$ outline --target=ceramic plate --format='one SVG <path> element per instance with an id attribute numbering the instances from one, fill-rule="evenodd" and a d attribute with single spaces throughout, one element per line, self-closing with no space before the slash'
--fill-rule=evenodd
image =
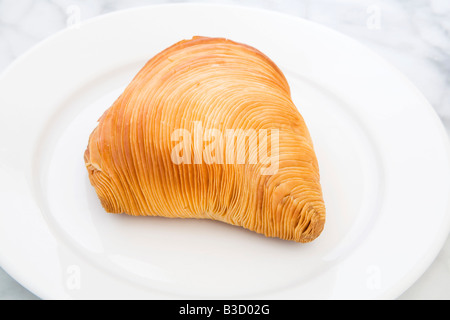
<path id="1" fill-rule="evenodd" d="M 216 5 L 165 5 L 140 8 L 105 15 L 59 33 L 35 47 L 9 67 L 0 80 L 0 264 L 7 272 L 29 290 L 44 299 L 136 299 L 377 299 L 395 298 L 411 285 L 429 265 L 440 250 L 449 231 L 450 157 L 446 133 L 431 106 L 408 80 L 383 60 L 355 41 L 324 27 L 298 18 L 267 11 Z M 284 72 L 290 84 L 294 101 L 310 129 L 318 158 L 327 213 L 326 226 L 321 236 L 310 244 L 302 244 L 274 239 L 219 222 L 106 214 L 87 178 L 83 157 L 89 135 L 103 111 L 107 109 L 148 59 L 171 44 L 195 35 L 224 37 L 254 46 L 270 57 Z"/>

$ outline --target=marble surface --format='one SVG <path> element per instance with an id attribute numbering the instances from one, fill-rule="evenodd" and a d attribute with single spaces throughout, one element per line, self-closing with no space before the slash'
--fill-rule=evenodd
<path id="1" fill-rule="evenodd" d="M 450 133 L 450 0 L 341 0 L 222 0 L 220 1 L 194 1 L 198 3 L 221 3 L 269 9 L 298 16 L 324 25 L 355 38 L 383 57 L 408 77 L 427 98 L 443 121 L 448 133 Z M 4 70 L 12 61 L 40 41 L 60 30 L 72 27 L 80 22 L 105 13 L 143 5 L 191 1 L 98 0 L 0 0 L 0 73 Z M 450 299 L 450 239 L 448 239 L 437 258 L 419 280 L 401 295 L 398 299 Z M 0 268 L 0 299 L 39 299 L 19 284 Z"/>

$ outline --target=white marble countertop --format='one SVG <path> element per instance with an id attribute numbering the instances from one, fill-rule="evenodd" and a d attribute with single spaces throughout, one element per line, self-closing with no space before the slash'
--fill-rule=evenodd
<path id="1" fill-rule="evenodd" d="M 232 0 L 200 1 L 196 3 L 215 3 L 232 4 L 263 8 L 291 14 L 317 22 L 348 35 L 361 42 L 383 57 L 407 76 L 427 98 L 441 118 L 450 134 L 450 0 L 345 0 L 341 1 L 331 0 Z M 143 5 L 191 1 L 152 0 L 89 0 L 0 0 L 0 73 L 4 70 L 12 61 L 37 43 L 56 32 L 83 20 L 114 11 Z M 450 299 L 450 240 L 449 238 L 437 258 L 420 279 L 403 294 L 399 299 Z M 0 268 L 0 299 L 39 299 L 19 284 Z"/>

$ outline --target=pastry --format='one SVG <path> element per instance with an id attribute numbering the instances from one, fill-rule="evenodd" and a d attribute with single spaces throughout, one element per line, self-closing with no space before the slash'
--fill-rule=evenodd
<path id="1" fill-rule="evenodd" d="M 112 213 L 124 213 L 137 216 L 162 216 L 172 218 L 211 219 L 242 227 L 266 236 L 301 242 L 310 242 L 319 236 L 323 229 L 325 220 L 325 206 L 323 201 L 318 164 L 309 132 L 301 115 L 292 101 L 289 86 L 284 75 L 272 60 L 253 47 L 222 38 L 195 37 L 175 44 L 150 59 L 114 103 L 102 116 L 90 136 L 84 158 L 90 181 L 106 211 Z"/>

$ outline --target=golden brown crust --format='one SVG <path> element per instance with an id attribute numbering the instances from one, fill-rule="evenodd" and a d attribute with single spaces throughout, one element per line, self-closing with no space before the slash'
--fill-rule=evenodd
<path id="1" fill-rule="evenodd" d="M 289 85 L 279 68 L 266 56 L 252 47 L 221 38 L 194 37 L 177 43 L 158 54 L 145 65 L 113 105 L 100 119 L 98 126 L 92 133 L 84 157 L 90 180 L 105 210 L 113 213 L 188 218 L 208 218 L 240 226 L 267 236 L 302 242 L 313 241 L 322 231 L 325 220 L 325 207 L 323 202 L 317 161 L 308 129 L 291 99 Z M 204 129 L 213 128 L 223 132 L 230 129 L 269 132 L 268 139 L 276 129 L 279 143 L 271 152 L 278 154 L 277 171 L 269 175 L 262 174 L 266 164 L 254 161 L 246 164 L 222 163 L 174 163 L 170 155 L 175 145 L 172 134 L 179 128 L 194 133 L 199 122 Z M 249 144 L 245 151 L 249 157 L 259 158 L 257 152 L 251 149 Z M 225 160 L 232 150 L 224 148 L 222 156 Z M 193 145 L 192 155 L 200 153 Z"/>

